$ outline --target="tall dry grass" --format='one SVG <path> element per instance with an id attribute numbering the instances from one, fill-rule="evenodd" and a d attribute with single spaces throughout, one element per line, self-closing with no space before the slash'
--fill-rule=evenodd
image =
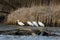
<path id="1" fill-rule="evenodd" d="M 16 21 L 17 19 L 23 22 L 24 23 L 26 23 L 28 21 L 39 21 L 43 22 L 46 26 L 60 26 L 60 14 L 59 16 L 60 12 L 60 6 L 34 6 L 30 8 L 28 8 L 30 7 L 26 8 L 22 7 L 24 8 L 19 8 L 16 10 L 10 13 L 7 18 L 6 23 L 9 24 L 16 24 L 18 22 Z"/>

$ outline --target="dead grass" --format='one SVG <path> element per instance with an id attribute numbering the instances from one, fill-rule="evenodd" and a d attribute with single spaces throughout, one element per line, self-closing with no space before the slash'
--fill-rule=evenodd
<path id="1" fill-rule="evenodd" d="M 19 8 L 16 10 L 10 13 L 7 18 L 6 23 L 9 24 L 16 24 L 18 22 L 16 21 L 17 19 L 25 23 L 27 22 L 25 21 L 41 21 L 47 26 L 60 26 L 59 23 L 60 25 L 60 14 L 59 16 L 60 12 L 60 6 L 34 6 L 30 8 L 26 8 L 22 7 L 24 8 Z"/>

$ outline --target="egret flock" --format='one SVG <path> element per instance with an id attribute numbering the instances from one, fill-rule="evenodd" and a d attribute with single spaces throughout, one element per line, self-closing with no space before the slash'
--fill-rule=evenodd
<path id="1" fill-rule="evenodd" d="M 39 22 L 34 21 L 30 22 L 31 21 L 27 21 L 27 24 L 31 26 L 33 26 L 40 27 L 38 26 L 44 27 L 44 24 L 42 22 L 38 21 Z M 18 25 L 22 26 L 26 25 L 24 23 L 19 21 L 18 19 L 17 21 Z"/>
<path id="2" fill-rule="evenodd" d="M 45 26 L 42 22 L 38 21 L 39 22 L 34 21 L 30 22 L 31 21 L 27 21 L 27 23 L 29 26 L 33 26 L 40 27 L 38 26 L 42 27 L 41 36 L 43 34 L 44 26 Z M 19 21 L 18 19 L 17 21 L 18 25 L 22 26 L 26 25 L 24 23 Z"/>

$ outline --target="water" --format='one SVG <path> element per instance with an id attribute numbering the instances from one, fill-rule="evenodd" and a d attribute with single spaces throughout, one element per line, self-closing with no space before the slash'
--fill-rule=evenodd
<path id="1" fill-rule="evenodd" d="M 40 36 L 32 36 L 32 35 L 31 36 L 19 36 L 19 35 L 0 35 L 0 40 L 60 40 L 60 37 L 57 37 L 57 36 L 42 36 L 43 33 L 43 30 Z M 3 30 L 3 31 L 5 30 L 6 31 L 6 30 L 13 30 L 13 29 L 16 29 L 16 27 L 15 26 L 6 26 L 5 25 L 3 26 L 3 25 L 0 25 L 0 30 Z M 5 29 L 3 30 L 3 29 Z"/>
<path id="2" fill-rule="evenodd" d="M 10 35 L 0 35 L 0 40 L 60 40 L 60 37 L 58 37 L 56 36 L 57 37 L 51 36 L 20 36 L 14 35 L 16 36 Z"/>

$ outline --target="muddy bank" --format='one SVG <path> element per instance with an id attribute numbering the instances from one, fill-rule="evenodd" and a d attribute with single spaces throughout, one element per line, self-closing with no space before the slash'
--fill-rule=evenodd
<path id="1" fill-rule="evenodd" d="M 7 25 L 4 26 L 0 25 L 0 34 L 3 35 L 32 35 L 32 32 L 34 36 L 34 34 L 39 35 L 41 34 L 41 29 L 42 31 L 41 27 L 37 28 L 37 27 L 26 26 L 20 27 L 22 26 L 10 26 L 12 25 L 5 26 Z M 60 36 L 59 33 L 60 35 L 60 28 L 58 27 L 45 27 L 44 30 L 43 35 L 46 36 Z"/>
<path id="2" fill-rule="evenodd" d="M 34 27 L 28 26 L 22 26 L 24 27 L 19 26 L 15 26 L 11 25 L 13 26 L 9 25 L 5 26 L 7 25 L 0 25 L 0 34 L 7 35 L 32 35 L 32 33 L 35 34 L 39 35 L 41 32 L 41 28 Z"/>

